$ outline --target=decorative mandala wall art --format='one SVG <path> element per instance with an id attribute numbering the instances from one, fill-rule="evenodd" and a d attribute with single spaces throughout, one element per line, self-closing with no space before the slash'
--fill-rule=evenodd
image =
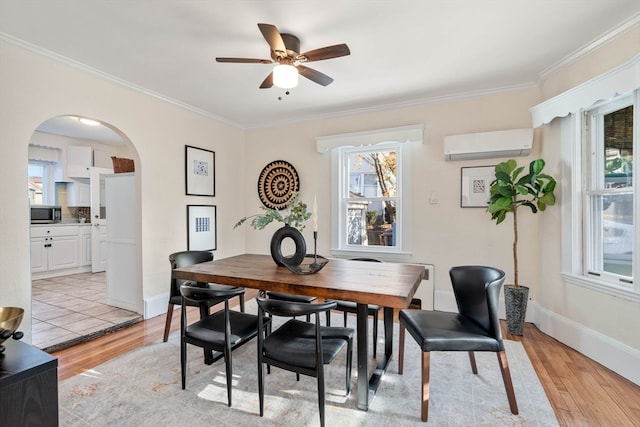
<path id="1" fill-rule="evenodd" d="M 268 208 L 281 210 L 285 208 L 287 204 L 299 190 L 300 186 L 299 176 L 293 165 L 286 161 L 282 160 L 277 160 L 270 163 L 264 167 L 259 176 L 258 185 L 258 191 L 259 197 L 264 206 Z"/>

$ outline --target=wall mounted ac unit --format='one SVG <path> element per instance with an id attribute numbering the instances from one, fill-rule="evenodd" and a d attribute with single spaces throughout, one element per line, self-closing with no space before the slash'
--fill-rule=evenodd
<path id="1" fill-rule="evenodd" d="M 480 159 L 525 156 L 529 154 L 532 148 L 533 142 L 533 129 L 530 128 L 526 129 L 518 129 L 478 133 L 444 136 L 444 150 L 445 160 L 461 160 Z"/>

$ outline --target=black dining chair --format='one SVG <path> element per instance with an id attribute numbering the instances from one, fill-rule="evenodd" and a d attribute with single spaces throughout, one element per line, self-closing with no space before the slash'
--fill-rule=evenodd
<path id="1" fill-rule="evenodd" d="M 347 346 L 346 379 L 346 396 L 351 393 L 351 371 L 354 329 L 348 328 L 320 326 L 320 313 L 328 311 L 335 307 L 335 302 L 327 302 L 315 304 L 307 303 L 299 303 L 265 298 L 258 296 L 256 300 L 259 308 L 258 313 L 258 373 L 260 416 L 264 416 L 264 383 L 265 377 L 263 365 L 273 366 L 296 373 L 298 377 L 302 374 L 317 378 L 318 392 L 318 401 L 321 427 L 325 426 L 325 398 L 324 365 L 331 363 L 345 346 Z M 267 335 L 263 323 L 263 319 L 268 319 L 264 313 L 282 317 L 291 317 L 311 315 L 315 315 L 315 323 L 306 322 L 295 319 L 291 319 Z"/>
<path id="2" fill-rule="evenodd" d="M 373 351 L 373 357 L 376 358 L 377 354 L 377 343 L 378 329 L 379 313 L 382 306 L 369 304 L 367 307 L 367 315 L 372 317 L 373 323 L 372 331 Z M 345 328 L 347 325 L 348 313 L 357 313 L 357 304 L 351 301 L 337 300 L 330 300 L 336 302 L 336 306 L 335 310 L 343 312 L 343 321 Z M 383 262 L 373 258 L 354 258 L 353 261 L 378 262 Z M 330 326 L 330 317 L 327 317 L 327 325 Z"/>
<path id="3" fill-rule="evenodd" d="M 171 270 L 213 260 L 213 254 L 209 251 L 183 251 L 170 254 L 169 259 Z M 194 284 L 195 282 L 171 278 L 170 283 L 170 293 L 163 337 L 163 342 L 168 341 L 174 306 L 181 304 L 181 298 L 180 287 L 184 284 Z M 198 306 L 200 309 L 200 315 L 202 319 L 209 314 L 211 307 L 223 301 L 222 299 L 212 299 L 197 304 L 187 301 L 187 306 Z M 244 293 L 238 294 L 241 312 L 245 311 Z"/>
<path id="4" fill-rule="evenodd" d="M 318 298 L 314 296 L 310 296 L 300 295 L 280 292 L 268 291 L 267 290 L 266 294 L 268 298 L 277 300 L 293 302 L 302 303 L 311 303 Z M 306 317 L 307 322 L 309 322 L 311 318 L 310 313 Z"/>
<path id="5" fill-rule="evenodd" d="M 181 372 L 182 390 L 186 387 L 187 343 L 203 348 L 207 352 L 213 352 L 212 363 L 224 357 L 225 361 L 228 406 L 232 406 L 232 350 L 244 344 L 258 335 L 258 327 L 266 327 L 270 322 L 269 318 L 259 320 L 258 316 L 229 309 L 229 299 L 240 295 L 245 289 L 211 284 L 187 284 L 180 287 L 182 299 L 181 326 Z M 198 304 L 213 299 L 224 301 L 224 308 L 191 324 L 187 324 L 187 303 L 193 303 Z"/>
<path id="6" fill-rule="evenodd" d="M 505 272 L 495 268 L 482 266 L 459 266 L 451 268 L 449 272 L 459 312 L 430 311 L 405 309 L 400 311 L 399 316 L 400 323 L 398 373 L 403 374 L 405 329 L 410 333 L 422 350 L 422 401 L 421 418 L 425 423 L 428 417 L 429 389 L 430 351 L 468 351 L 472 372 L 477 375 L 477 369 L 474 352 L 479 351 L 496 352 L 512 414 L 518 414 L 517 404 L 513 387 L 498 316 L 498 301 L 501 288 L 505 279 Z"/>

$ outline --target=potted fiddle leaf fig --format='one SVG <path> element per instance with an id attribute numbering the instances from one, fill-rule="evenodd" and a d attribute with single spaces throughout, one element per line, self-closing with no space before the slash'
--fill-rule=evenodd
<path id="1" fill-rule="evenodd" d="M 544 159 L 537 159 L 530 162 L 527 173 L 521 176 L 525 170 L 525 166 L 518 166 L 515 160 L 511 159 L 495 166 L 495 177 L 490 186 L 490 197 L 487 210 L 491 215 L 491 219 L 500 224 L 505 220 L 508 214 L 513 214 L 513 247 L 514 283 L 504 286 L 507 329 L 508 333 L 515 335 L 523 335 L 524 324 L 529 288 L 519 284 L 518 267 L 518 213 L 520 208 L 527 207 L 534 214 L 546 210 L 547 206 L 552 206 L 556 202 L 554 191 L 557 181 L 549 175 L 542 173 L 545 163 Z"/>

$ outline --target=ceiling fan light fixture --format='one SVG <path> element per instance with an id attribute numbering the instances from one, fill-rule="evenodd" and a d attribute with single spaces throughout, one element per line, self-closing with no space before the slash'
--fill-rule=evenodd
<path id="1" fill-rule="evenodd" d="M 274 85 L 280 88 L 284 89 L 288 89 L 295 88 L 298 84 L 298 70 L 292 65 L 284 64 L 280 64 L 275 66 L 273 70 L 273 81 Z"/>

